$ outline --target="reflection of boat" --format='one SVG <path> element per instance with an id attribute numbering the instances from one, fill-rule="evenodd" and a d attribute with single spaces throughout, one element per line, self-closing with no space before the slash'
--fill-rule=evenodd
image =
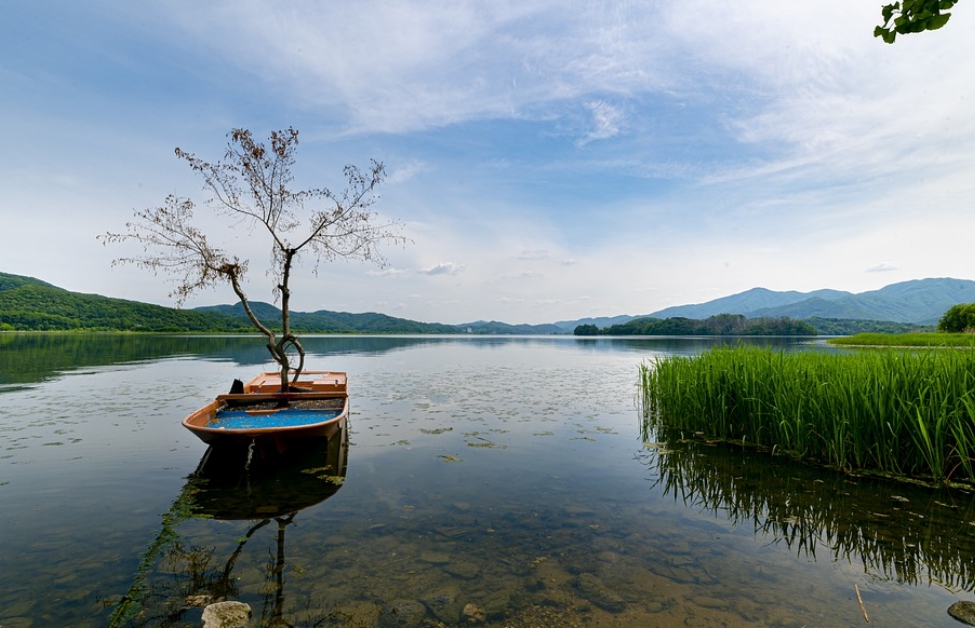
<path id="1" fill-rule="evenodd" d="M 245 384 L 236 383 L 230 394 L 221 395 L 183 420 L 184 425 L 206 443 L 215 446 L 232 445 L 258 447 L 261 455 L 281 453 L 297 442 L 316 437 L 330 437 L 342 427 L 348 415 L 348 394 L 346 373 L 340 372 L 316 371 L 303 371 L 298 379 L 292 382 L 287 392 L 281 392 L 280 373 L 262 373 Z"/>
<path id="2" fill-rule="evenodd" d="M 340 429 L 319 446 L 290 450 L 287 459 L 269 461 L 263 465 L 258 459 L 247 464 L 245 452 L 235 448 L 209 448 L 192 477 L 195 490 L 193 497 L 193 513 L 219 520 L 265 519 L 284 516 L 320 503 L 339 490 L 346 474 L 348 441 L 346 429 Z"/>
<path id="3" fill-rule="evenodd" d="M 191 607 L 225 599 L 239 599 L 241 594 L 234 570 L 248 543 L 258 542 L 257 532 L 274 523 L 277 529 L 270 554 L 273 558 L 264 568 L 265 589 L 274 593 L 264 596 L 260 626 L 280 625 L 285 605 L 285 532 L 300 511 L 317 505 L 334 495 L 342 486 L 347 472 L 348 432 L 344 422 L 328 439 L 312 439 L 309 446 L 291 450 L 288 456 L 266 461 L 250 460 L 247 452 L 238 448 L 210 447 L 162 520 L 162 529 L 143 554 L 134 581 L 113 612 L 108 625 L 113 628 L 127 625 L 137 615 L 168 617 L 180 624 Z M 215 546 L 193 543 L 183 537 L 182 525 L 189 519 L 249 522 L 224 564 L 215 560 Z M 160 561 L 166 561 L 166 570 L 159 570 Z M 257 556 L 266 555 L 258 549 Z"/>

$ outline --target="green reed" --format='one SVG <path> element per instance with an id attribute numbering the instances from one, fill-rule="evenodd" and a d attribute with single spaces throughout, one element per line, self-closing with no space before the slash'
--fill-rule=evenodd
<path id="1" fill-rule="evenodd" d="M 829 344 L 840 346 L 877 346 L 900 347 L 975 347 L 975 334 L 969 333 L 913 332 L 901 334 L 877 333 L 861 333 L 850 336 L 832 338 L 828 340 Z"/>
<path id="2" fill-rule="evenodd" d="M 645 430 L 660 427 L 758 446 L 838 468 L 944 482 L 975 483 L 975 350 L 900 351 L 891 349 L 843 354 L 820 352 L 784 352 L 768 349 L 736 347 L 713 349 L 695 357 L 673 356 L 640 365 L 640 374 Z"/>

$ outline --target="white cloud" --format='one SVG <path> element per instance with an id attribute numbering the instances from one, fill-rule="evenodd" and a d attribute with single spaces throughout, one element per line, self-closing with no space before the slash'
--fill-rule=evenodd
<path id="1" fill-rule="evenodd" d="M 405 277 L 411 274 L 411 271 L 404 269 L 395 268 L 390 266 L 385 268 L 377 269 L 370 269 L 366 271 L 367 275 L 379 277 Z"/>
<path id="2" fill-rule="evenodd" d="M 434 276 L 441 275 L 447 275 L 454 276 L 463 271 L 464 265 L 459 264 L 452 262 L 443 262 L 433 266 L 421 269 L 419 272 L 422 274 Z"/>
<path id="3" fill-rule="evenodd" d="M 595 140 L 609 139 L 619 134 L 624 118 L 622 111 L 616 106 L 601 100 L 595 100 L 585 104 L 591 115 L 591 128 L 579 142 L 580 146 Z"/>
<path id="4" fill-rule="evenodd" d="M 385 251 L 392 266 L 382 270 L 356 264 L 328 264 L 317 279 L 301 267 L 295 295 L 311 294 L 329 310 L 338 296 L 350 311 L 374 310 L 382 302 L 417 320 L 545 320 L 645 311 L 704 300 L 761 285 L 775 289 L 876 289 L 879 282 L 930 276 L 970 276 L 967 237 L 975 228 L 970 199 L 975 198 L 975 56 L 970 34 L 975 15 L 964 2 L 942 31 L 905 37 L 890 47 L 871 37 L 880 5 L 829 0 L 820 3 L 758 2 L 591 3 L 580 0 L 464 0 L 435 6 L 399 0 L 364 0 L 358 3 L 165 0 L 151 9 L 96 2 L 91 22 L 129 26 L 138 47 L 117 38 L 92 37 L 91 76 L 116 77 L 112 58 L 143 69 L 150 92 L 135 92 L 130 80 L 87 86 L 46 60 L 44 37 L 31 39 L 38 50 L 2 51 L 18 87 L 3 96 L 15 107 L 3 122 L 10 149 L 0 161 L 4 226 L 21 233 L 46 233 L 52 254 L 15 238 L 0 255 L 0 271 L 27 273 L 80 290 L 168 303 L 165 279 L 108 267 L 114 252 L 95 244 L 93 234 L 123 225 L 133 209 L 158 204 L 167 193 L 198 195 L 201 182 L 171 157 L 173 145 L 219 157 L 226 127 L 300 123 L 304 141 L 298 163 L 304 171 L 334 173 L 349 155 L 374 154 L 392 165 L 378 212 L 402 220 L 413 244 Z M 234 236 L 251 261 L 255 294 L 264 294 L 267 249 L 253 233 L 223 231 L 213 237 Z M 97 107 L 82 108 L 70 88 L 99 91 Z M 179 91 L 184 81 L 203 76 L 209 92 Z M 201 294 L 199 304 L 230 299 L 222 292 Z M 166 124 L 144 125 L 166 110 Z"/>
<path id="5" fill-rule="evenodd" d="M 416 175 L 431 171 L 431 166 L 423 161 L 417 160 L 412 160 L 399 165 L 388 174 L 387 183 L 393 185 L 401 184 L 413 179 Z"/>
<path id="6" fill-rule="evenodd" d="M 896 264 L 884 262 L 882 263 L 876 264 L 867 268 L 866 272 L 870 273 L 885 272 L 890 272 L 898 270 L 898 266 Z"/>

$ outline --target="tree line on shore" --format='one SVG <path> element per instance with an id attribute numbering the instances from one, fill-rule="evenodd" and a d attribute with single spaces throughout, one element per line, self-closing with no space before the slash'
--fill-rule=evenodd
<path id="1" fill-rule="evenodd" d="M 662 319 L 652 318 L 640 318 L 601 329 L 592 324 L 580 325 L 575 328 L 574 336 L 587 336 L 606 335 L 611 336 L 634 335 L 766 335 L 789 336 L 814 336 L 818 334 L 817 329 L 807 322 L 784 317 L 778 318 L 761 318 L 749 319 L 742 315 L 734 314 L 720 314 L 700 320 L 678 317 Z"/>

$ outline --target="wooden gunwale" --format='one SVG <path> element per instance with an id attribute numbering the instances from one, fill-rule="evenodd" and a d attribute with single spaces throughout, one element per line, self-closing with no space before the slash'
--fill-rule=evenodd
<path id="1" fill-rule="evenodd" d="M 245 392 L 221 395 L 189 415 L 182 422 L 184 426 L 205 442 L 212 445 L 249 443 L 253 441 L 269 441 L 274 450 L 281 452 L 286 449 L 289 442 L 316 437 L 330 437 L 338 431 L 348 416 L 349 403 L 346 374 L 341 372 L 314 371 L 303 373 L 303 377 L 293 385 L 299 389 L 283 393 L 277 391 L 271 392 L 269 388 L 280 389 L 280 375 L 276 373 L 262 373 L 243 386 Z M 219 412 L 226 409 L 241 410 L 252 416 L 271 416 L 292 408 L 302 410 L 301 406 L 313 410 L 337 410 L 338 414 L 325 420 L 305 424 L 239 428 L 215 426 L 214 422 Z"/>

